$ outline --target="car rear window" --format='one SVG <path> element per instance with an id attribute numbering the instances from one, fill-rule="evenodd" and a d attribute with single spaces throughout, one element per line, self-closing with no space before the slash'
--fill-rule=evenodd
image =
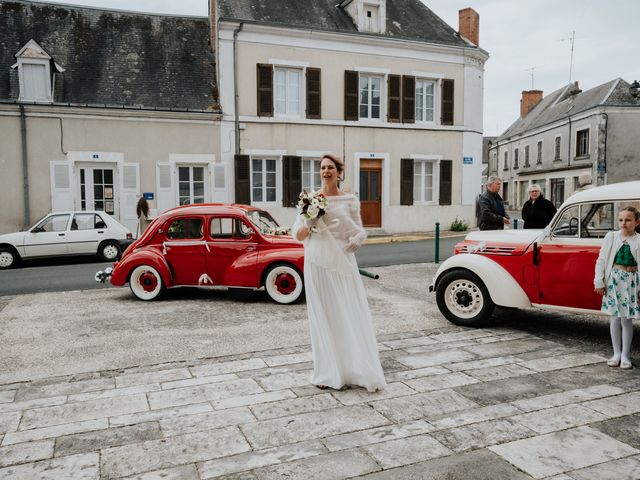
<path id="1" fill-rule="evenodd" d="M 167 238 L 172 239 L 197 239 L 202 238 L 203 234 L 203 228 L 202 230 L 203 222 L 201 218 L 182 218 L 173 221 L 170 225 L 167 231 Z"/>

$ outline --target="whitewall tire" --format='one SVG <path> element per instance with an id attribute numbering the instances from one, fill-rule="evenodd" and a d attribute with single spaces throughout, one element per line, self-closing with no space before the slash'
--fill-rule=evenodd
<path id="1" fill-rule="evenodd" d="M 162 278 L 156 269 L 147 265 L 140 265 L 133 270 L 130 276 L 129 285 L 132 292 L 138 299 L 145 301 L 155 300 L 161 296 L 165 289 Z"/>
<path id="2" fill-rule="evenodd" d="M 303 281 L 301 276 L 297 269 L 290 265 L 284 264 L 280 264 L 270 267 L 266 275 L 264 284 L 265 288 L 270 298 L 276 302 L 282 304 L 289 304 L 295 302 L 301 296 L 303 289 Z"/>

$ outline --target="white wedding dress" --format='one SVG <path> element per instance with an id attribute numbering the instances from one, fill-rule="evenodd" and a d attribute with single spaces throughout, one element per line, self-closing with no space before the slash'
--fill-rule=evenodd
<path id="1" fill-rule="evenodd" d="M 318 221 L 317 230 L 303 241 L 305 253 L 304 268 L 305 293 L 310 326 L 311 345 L 314 363 L 314 370 L 311 382 L 316 385 L 323 385 L 338 389 L 346 385 L 359 385 L 370 391 L 381 389 L 386 385 L 380 361 L 374 329 L 363 283 L 359 273 L 354 253 L 349 253 L 346 249 L 357 249 L 367 237 L 361 221 L 359 200 L 353 195 L 328 196 L 326 214 Z M 303 218 L 300 214 L 291 230 L 295 239 L 297 231 L 303 224 Z"/>

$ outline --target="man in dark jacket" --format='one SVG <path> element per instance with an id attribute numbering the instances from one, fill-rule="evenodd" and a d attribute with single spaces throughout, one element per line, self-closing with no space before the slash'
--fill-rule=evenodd
<path id="1" fill-rule="evenodd" d="M 502 185 L 502 181 L 499 177 L 491 176 L 488 180 L 485 192 L 481 194 L 478 198 L 477 214 L 478 226 L 481 230 L 493 230 L 504 229 L 504 225 L 510 223 L 509 217 L 505 210 L 503 201 L 499 193 L 499 191 Z"/>
<path id="2" fill-rule="evenodd" d="M 546 227 L 556 213 L 556 208 L 552 203 L 544 197 L 539 186 L 533 183 L 528 190 L 530 198 L 524 205 L 522 211 L 522 217 L 524 221 L 524 229 L 541 229 Z"/>

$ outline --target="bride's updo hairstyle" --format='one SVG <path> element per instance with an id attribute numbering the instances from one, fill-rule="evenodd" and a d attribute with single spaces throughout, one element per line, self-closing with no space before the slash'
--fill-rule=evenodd
<path id="1" fill-rule="evenodd" d="M 321 161 L 326 158 L 331 160 L 335 165 L 337 170 L 340 175 L 341 178 L 345 177 L 344 176 L 344 164 L 341 158 L 338 156 L 334 154 L 330 153 L 327 153 L 322 156 Z"/>

